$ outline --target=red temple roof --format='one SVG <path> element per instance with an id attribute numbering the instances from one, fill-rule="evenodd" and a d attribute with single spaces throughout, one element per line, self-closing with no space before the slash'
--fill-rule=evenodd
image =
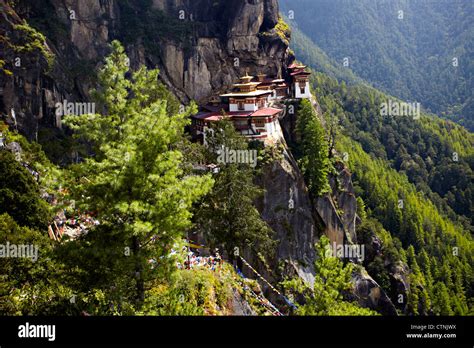
<path id="1" fill-rule="evenodd" d="M 309 72 L 307 72 L 302 69 L 300 70 L 298 70 L 294 72 L 290 73 L 290 76 L 305 75 L 311 75 L 311 73 Z"/>
<path id="2" fill-rule="evenodd" d="M 218 121 L 222 119 L 223 118 L 222 114 L 213 112 L 202 112 L 192 116 L 192 117 L 199 120 L 216 121 Z"/>
<path id="3" fill-rule="evenodd" d="M 307 67 L 306 65 L 300 65 L 295 62 L 294 62 L 287 68 L 290 69 L 294 69 L 296 68 L 303 69 Z"/>
<path id="4" fill-rule="evenodd" d="M 258 117 L 273 116 L 282 111 L 281 109 L 273 108 L 263 108 L 258 110 L 254 112 L 249 111 L 233 112 L 228 112 L 225 114 L 231 118 L 237 118 Z M 222 119 L 223 115 L 219 112 L 202 112 L 192 117 L 200 120 L 213 121 L 218 121 Z"/>
<path id="5" fill-rule="evenodd" d="M 263 108 L 258 110 L 251 115 L 256 117 L 260 116 L 273 116 L 278 113 L 282 111 L 281 109 L 274 108 L 268 107 L 270 108 Z"/>

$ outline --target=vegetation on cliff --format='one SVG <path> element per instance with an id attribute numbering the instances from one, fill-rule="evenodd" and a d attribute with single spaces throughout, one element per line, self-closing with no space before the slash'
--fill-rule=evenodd
<path id="1" fill-rule="evenodd" d="M 375 239 L 381 241 L 380 251 L 372 250 L 373 255 L 364 261 L 364 266 L 388 294 L 401 313 L 420 315 L 464 315 L 472 313 L 473 258 L 474 254 L 472 237 L 473 223 L 473 148 L 474 140 L 471 133 L 453 123 L 422 112 L 414 117 L 406 116 L 383 116 L 380 107 L 386 103 L 398 103 L 402 101 L 363 84 L 334 63 L 307 38 L 302 33 L 293 45 L 304 62 L 325 72 L 314 72 L 312 76 L 313 91 L 321 107 L 330 145 L 334 144 L 341 158 L 345 159 L 352 172 L 358 200 L 358 208 L 362 223 L 357 226 L 358 241 L 371 249 Z M 406 262 L 409 267 L 406 292 L 399 289 L 392 272 Z"/>
<path id="2" fill-rule="evenodd" d="M 195 204 L 209 192 L 215 183 L 209 174 L 197 174 L 190 169 L 189 154 L 181 151 L 194 150 L 202 154 L 206 150 L 199 145 L 190 143 L 183 132 L 193 106 L 182 113 L 171 112 L 167 104 L 175 102 L 173 98 L 163 98 L 162 85 L 157 83 L 158 71 L 144 68 L 130 73 L 123 47 L 117 42 L 112 42 L 112 51 L 98 75 L 98 87 L 93 94 L 98 106 L 98 113 L 69 116 L 64 120 L 75 132 L 75 137 L 88 143 L 93 154 L 80 163 L 59 169 L 47 161 L 39 148 L 30 144 L 21 136 L 4 129 L 8 142 L 18 141 L 24 149 L 19 163 L 7 149 L 0 149 L 2 182 L 1 187 L 4 203 L 0 217 L 0 240 L 20 245 L 32 245 L 38 248 L 35 258 L 1 258 L 0 313 L 10 315 L 77 315 L 85 313 L 95 315 L 209 315 L 233 314 L 235 302 L 246 303 L 250 311 L 267 313 L 244 289 L 243 282 L 229 264 L 222 264 L 218 273 L 207 269 L 185 270 L 177 268 L 177 263 L 184 265 L 187 256 L 183 251 L 183 239 L 190 227 Z M 26 160 L 41 169 L 41 192 L 51 192 L 59 204 L 51 208 L 93 213 L 98 223 L 88 227 L 88 232 L 73 240 L 65 236 L 61 243 L 55 243 L 47 235 L 46 230 L 51 218 L 46 203 L 39 198 L 40 188 L 30 172 L 21 166 Z M 225 238 L 216 233 L 221 229 L 210 231 L 209 238 L 220 244 L 236 246 L 264 239 L 269 230 L 260 218 L 252 203 L 255 188 L 249 175 L 248 199 L 234 203 L 233 216 L 243 224 Z M 250 172 L 232 166 L 223 170 L 216 182 L 215 197 L 226 187 L 218 186 L 222 182 L 238 186 L 239 193 L 243 191 L 235 174 L 246 174 Z M 235 141 L 248 146 L 232 129 L 232 134 L 224 141 Z M 216 224 L 220 215 L 218 208 L 211 217 Z M 255 221 L 252 226 L 245 214 L 253 214 Z M 49 177 L 58 181 L 53 185 Z"/>
<path id="3" fill-rule="evenodd" d="M 314 197 L 318 197 L 329 190 L 328 176 L 329 170 L 329 149 L 325 131 L 321 124 L 320 120 L 318 119 L 315 111 L 309 100 L 305 99 L 301 101 L 298 111 L 298 116 L 296 124 L 296 133 L 298 140 L 296 155 L 298 159 L 298 163 L 304 175 L 309 189 Z"/>
<path id="4" fill-rule="evenodd" d="M 353 285 L 351 282 L 351 274 L 355 266 L 350 263 L 344 264 L 342 260 L 329 254 L 327 250 L 331 251 L 329 239 L 323 235 L 316 247 L 318 255 L 315 265 L 315 280 L 312 286 L 306 283 L 300 278 L 284 281 L 283 284 L 287 293 L 293 298 L 299 296 L 304 298 L 303 304 L 297 307 L 296 312 L 297 315 L 316 315 L 320 316 L 337 315 L 346 315 L 350 316 L 359 315 L 377 315 L 377 313 L 369 309 L 361 307 L 356 303 L 343 300 L 343 293 L 350 290 Z"/>
<path id="5" fill-rule="evenodd" d="M 251 149 L 248 143 L 242 136 L 238 134 L 232 122 L 225 119 L 215 124 L 208 132 L 207 140 L 208 146 L 206 150 L 206 163 L 217 163 L 220 171 L 214 177 L 215 183 L 211 191 L 201 200 L 196 209 L 196 229 L 203 233 L 211 247 L 224 246 L 229 257 L 233 257 L 235 249 L 244 250 L 251 250 L 263 260 L 271 255 L 276 243 L 273 238 L 273 232 L 261 217 L 254 204 L 255 200 L 264 193 L 254 182 L 256 177 L 256 168 L 251 166 L 258 160 L 256 149 Z M 226 161 L 219 160 L 219 156 L 229 149 L 236 151 L 243 151 L 249 154 L 254 153 L 254 163 L 230 163 Z"/>

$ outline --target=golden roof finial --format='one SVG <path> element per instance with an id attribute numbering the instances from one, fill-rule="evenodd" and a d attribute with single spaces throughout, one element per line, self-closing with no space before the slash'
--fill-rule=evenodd
<path id="1" fill-rule="evenodd" d="M 244 83 L 248 83 L 254 78 L 251 76 L 249 76 L 248 71 L 249 70 L 248 67 L 245 71 L 245 75 L 241 77 L 240 78 L 241 82 Z"/>

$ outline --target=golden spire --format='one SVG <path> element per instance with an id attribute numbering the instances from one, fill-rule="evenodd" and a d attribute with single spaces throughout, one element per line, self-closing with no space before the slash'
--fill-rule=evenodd
<path id="1" fill-rule="evenodd" d="M 249 69 L 247 67 L 245 71 L 245 76 L 244 76 L 239 79 L 243 82 L 241 83 L 248 83 L 254 78 L 248 74 Z"/>

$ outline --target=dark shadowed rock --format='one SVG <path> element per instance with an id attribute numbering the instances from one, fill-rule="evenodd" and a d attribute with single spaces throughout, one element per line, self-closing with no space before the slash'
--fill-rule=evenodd
<path id="1" fill-rule="evenodd" d="M 257 314 L 251 307 L 248 303 L 248 302 L 244 300 L 238 291 L 234 289 L 233 292 L 231 307 L 232 311 L 232 315 L 239 316 L 256 316 Z"/>
<path id="2" fill-rule="evenodd" d="M 355 300 L 364 307 L 372 309 L 377 311 L 383 315 L 398 315 L 395 307 L 390 299 L 380 286 L 377 283 L 363 268 L 357 268 L 352 275 L 352 279 L 354 290 L 352 294 L 348 296 L 348 299 Z"/>

